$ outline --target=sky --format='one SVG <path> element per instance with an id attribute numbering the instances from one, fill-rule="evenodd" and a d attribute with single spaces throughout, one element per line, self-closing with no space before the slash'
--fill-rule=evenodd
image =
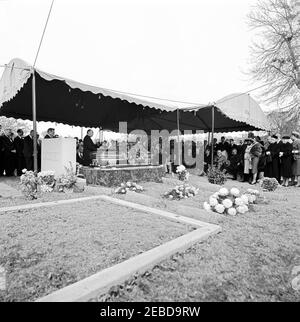
<path id="1" fill-rule="evenodd" d="M 246 23 L 246 16 L 257 0 L 110 0 L 55 0 L 41 49 L 37 60 L 36 67 L 47 72 L 89 84 L 121 91 L 202 104 L 213 102 L 231 93 L 244 92 L 260 85 L 251 83 L 246 73 L 250 56 L 249 48 L 255 36 Z M 33 65 L 50 6 L 52 0 L 0 0 L 0 35 L 1 41 L 0 64 L 8 63 L 12 58 L 18 57 Z M 64 127 L 59 131 L 80 135 L 80 129 Z M 39 131 L 44 130 L 49 124 L 39 124 Z M 254 92 L 252 96 L 257 99 Z"/>

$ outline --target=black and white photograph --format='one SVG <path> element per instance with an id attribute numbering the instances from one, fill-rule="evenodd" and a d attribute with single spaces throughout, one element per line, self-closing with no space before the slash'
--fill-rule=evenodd
<path id="1" fill-rule="evenodd" d="M 300 0 L 0 0 L 0 306 L 7 302 L 88 302 L 85 311 L 93 307 L 95 321 L 110 318 L 128 319 L 157 318 L 197 319 L 210 317 L 220 303 L 279 302 L 300 302 Z M 211 301 L 216 308 L 204 306 Z"/>

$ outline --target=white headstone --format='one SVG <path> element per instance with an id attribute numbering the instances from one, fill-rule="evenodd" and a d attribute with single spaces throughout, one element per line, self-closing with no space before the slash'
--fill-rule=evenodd
<path id="1" fill-rule="evenodd" d="M 76 140 L 72 138 L 54 138 L 52 139 L 43 139 L 41 149 L 41 171 L 54 171 L 56 176 L 63 175 L 66 171 L 65 167 L 70 168 L 71 164 L 75 173 L 76 167 Z"/>

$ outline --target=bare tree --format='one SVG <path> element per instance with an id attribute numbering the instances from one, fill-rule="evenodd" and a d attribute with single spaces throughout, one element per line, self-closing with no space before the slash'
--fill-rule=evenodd
<path id="1" fill-rule="evenodd" d="M 259 30 L 258 39 L 253 45 L 251 49 L 251 64 L 250 73 L 254 81 L 258 81 L 266 85 L 263 89 L 261 94 L 266 103 L 277 103 L 278 106 L 286 111 L 285 116 L 289 118 L 300 118 L 300 16 L 299 3 L 294 0 L 259 0 L 257 4 L 248 16 L 249 24 L 252 28 Z"/>
<path id="2" fill-rule="evenodd" d="M 270 122 L 272 130 L 272 132 L 276 133 L 280 133 L 282 135 L 291 134 L 292 131 L 300 127 L 300 121 L 299 119 L 294 117 L 288 116 L 288 112 L 286 111 L 279 110 L 277 109 L 268 114 L 267 116 Z"/>

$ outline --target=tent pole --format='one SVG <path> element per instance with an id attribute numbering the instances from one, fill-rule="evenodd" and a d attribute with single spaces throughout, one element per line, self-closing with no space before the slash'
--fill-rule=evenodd
<path id="1" fill-rule="evenodd" d="M 215 123 L 215 110 L 214 112 L 215 107 L 213 105 L 212 107 L 212 116 L 211 133 L 211 167 L 213 167 L 214 155 L 214 139 Z"/>
<path id="2" fill-rule="evenodd" d="M 177 110 L 177 141 L 178 157 L 178 165 L 181 165 L 180 147 L 180 112 L 178 108 Z"/>
<path id="3" fill-rule="evenodd" d="M 38 158 L 37 153 L 38 155 L 37 148 L 37 130 L 36 111 L 36 87 L 35 74 L 35 70 L 33 67 L 32 82 L 32 110 L 33 130 L 34 134 L 33 141 L 33 149 L 34 167 L 34 171 L 38 172 Z"/>

